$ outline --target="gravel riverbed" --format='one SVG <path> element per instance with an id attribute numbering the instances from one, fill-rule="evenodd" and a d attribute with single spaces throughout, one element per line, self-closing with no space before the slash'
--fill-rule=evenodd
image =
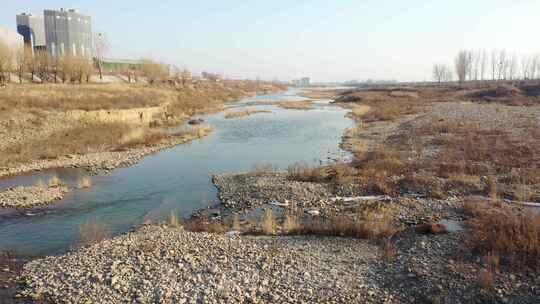
<path id="1" fill-rule="evenodd" d="M 0 192 L 0 208 L 29 208 L 46 205 L 63 198 L 64 194 L 70 190 L 66 187 L 60 186 L 55 187 L 39 186 L 31 186 L 29 187 L 17 187 Z"/>

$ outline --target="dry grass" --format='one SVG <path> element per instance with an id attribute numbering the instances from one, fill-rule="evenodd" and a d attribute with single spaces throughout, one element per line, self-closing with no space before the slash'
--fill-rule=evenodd
<path id="1" fill-rule="evenodd" d="M 106 226 L 93 220 L 80 225 L 79 230 L 79 245 L 86 246 L 94 244 L 99 242 L 103 240 L 109 236 L 109 232 Z"/>
<path id="2" fill-rule="evenodd" d="M 288 178 L 292 180 L 307 182 L 318 182 L 325 181 L 327 178 L 324 168 L 310 165 L 302 162 L 298 162 L 288 167 Z"/>
<path id="3" fill-rule="evenodd" d="M 478 272 L 477 282 L 479 287 L 486 291 L 491 291 L 494 289 L 494 285 L 495 275 L 490 271 L 486 269 L 483 269 Z"/>
<path id="4" fill-rule="evenodd" d="M 244 117 L 259 113 L 271 113 L 271 111 L 265 110 L 246 110 L 242 111 L 235 111 L 227 112 L 225 113 L 225 117 L 226 119 L 230 119 Z"/>
<path id="5" fill-rule="evenodd" d="M 191 139 L 203 136 L 211 132 L 212 128 L 208 126 L 203 125 L 173 134 L 167 134 L 159 131 L 143 130 L 139 128 L 133 129 L 131 125 L 123 123 L 90 123 L 53 133 L 49 137 L 20 143 L 9 146 L 0 152 L 4 156 L 0 160 L 0 166 L 10 166 L 19 163 L 27 163 L 33 160 L 39 160 L 56 159 L 62 156 L 77 154 L 84 154 L 111 151 L 123 151 L 137 147 L 158 145 L 177 138 Z"/>
<path id="6" fill-rule="evenodd" d="M 198 219 L 190 219 L 182 222 L 181 224 L 186 231 L 197 232 L 219 233 L 223 233 L 229 230 L 229 227 L 225 224 L 204 219 L 196 218 Z"/>
<path id="7" fill-rule="evenodd" d="M 240 223 L 239 216 L 238 214 L 234 214 L 233 217 L 232 223 L 232 227 L 231 227 L 233 231 L 241 231 L 242 228 Z"/>
<path id="8" fill-rule="evenodd" d="M 284 221 L 282 227 L 282 232 L 285 234 L 289 234 L 299 229 L 300 225 L 299 218 L 299 216 L 294 209 L 292 211 L 286 212 Z"/>
<path id="9" fill-rule="evenodd" d="M 313 109 L 313 105 L 312 101 L 308 100 L 310 101 L 285 101 L 277 103 L 277 104 L 280 108 L 294 110 L 309 110 Z"/>
<path id="10" fill-rule="evenodd" d="M 181 227 L 180 221 L 179 220 L 175 212 L 173 211 L 172 210 L 167 219 L 167 222 L 168 226 L 173 228 L 177 228 Z"/>
<path id="11" fill-rule="evenodd" d="M 525 213 L 517 211 L 507 206 L 497 203 L 473 202 L 469 201 L 464 206 L 464 212 L 473 216 L 468 225 L 471 231 L 467 243 L 473 251 L 483 254 L 493 255 L 497 254 L 501 259 L 507 262 L 518 265 L 522 264 L 534 267 L 538 265 L 538 261 L 540 257 L 540 214 L 534 213 Z"/>
<path id="12" fill-rule="evenodd" d="M 277 224 L 276 219 L 273 213 L 272 209 L 265 209 L 263 217 L 261 223 L 261 229 L 263 234 L 268 235 L 274 235 L 276 232 Z"/>
<path id="13" fill-rule="evenodd" d="M 225 81 L 221 83 L 202 83 L 178 89 L 168 86 L 148 86 L 121 84 L 99 84 L 77 85 L 50 84 L 40 85 L 33 84 L 9 85 L 0 91 L 0 134 L 11 139 L 0 144 L 0 167 L 8 167 L 43 159 L 55 159 L 64 155 L 123 150 L 144 145 L 154 145 L 176 136 L 185 136 L 194 137 L 193 130 L 188 134 L 166 134 L 143 128 L 135 128 L 123 122 L 91 122 L 76 120 L 76 116 L 67 119 L 59 113 L 71 110 L 91 110 L 131 109 L 140 107 L 163 106 L 165 112 L 150 123 L 158 125 L 179 122 L 194 114 L 222 110 L 225 101 L 235 100 L 258 91 L 273 91 L 276 87 L 247 81 Z M 197 129 L 199 135 L 208 133 L 208 129 Z"/>
<path id="14" fill-rule="evenodd" d="M 285 233 L 291 235 L 319 235 L 328 236 L 351 237 L 363 239 L 381 239 L 390 237 L 396 233 L 399 229 L 394 219 L 388 210 L 384 208 L 376 208 L 367 209 L 360 209 L 356 217 L 351 218 L 340 215 L 332 216 L 328 218 L 319 218 L 297 225 L 296 229 L 291 229 Z"/>
<path id="15" fill-rule="evenodd" d="M 166 103 L 173 102 L 177 94 L 173 89 L 117 84 L 89 84 L 83 85 L 49 84 L 40 85 L 30 84 L 12 85 L 0 90 L 0 109 L 22 108 L 59 111 L 76 110 L 76 109 L 89 111 L 93 110 L 108 109 L 127 109 L 139 107 L 146 107 L 155 106 Z"/>
<path id="16" fill-rule="evenodd" d="M 329 236 L 350 237 L 364 239 L 379 239 L 388 237 L 392 235 L 396 232 L 396 228 L 390 224 L 390 221 L 383 220 L 379 221 L 366 221 L 356 220 L 340 217 L 335 217 L 328 219 L 321 219 L 312 221 L 304 224 L 295 230 L 290 231 L 288 234 L 293 235 L 316 235 Z"/>
<path id="17" fill-rule="evenodd" d="M 391 263 L 395 261 L 397 257 L 397 249 L 394 244 L 390 239 L 385 239 L 381 245 L 380 248 L 380 256 L 383 262 L 387 263 Z"/>

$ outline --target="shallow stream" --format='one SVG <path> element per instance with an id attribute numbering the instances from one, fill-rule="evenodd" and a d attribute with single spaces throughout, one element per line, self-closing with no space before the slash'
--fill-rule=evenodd
<path id="1" fill-rule="evenodd" d="M 134 166 L 114 170 L 108 175 L 92 177 L 93 188 L 72 191 L 52 207 L 26 216 L 11 216 L 5 211 L 0 216 L 0 250 L 11 250 L 24 255 L 46 255 L 63 253 L 73 247 L 79 236 L 79 228 L 82 223 L 94 221 L 104 224 L 113 235 L 126 232 L 144 222 L 161 220 L 173 211 L 186 218 L 194 211 L 218 203 L 216 190 L 211 181 L 211 175 L 227 172 L 249 171 L 259 164 L 272 164 L 283 170 L 298 161 L 316 164 L 349 156 L 338 147 L 345 129 L 353 126 L 353 122 L 345 116 L 346 110 L 323 101 L 315 102 L 315 108 L 309 111 L 280 109 L 271 102 L 302 100 L 294 90 L 279 94 L 249 98 L 228 106 L 233 110 L 253 109 L 270 110 L 272 113 L 259 113 L 246 117 L 225 120 L 223 112 L 199 117 L 216 129 L 208 136 L 188 144 L 180 145 L 147 157 Z M 62 169 L 42 172 L 0 180 L 0 191 L 14 186 L 35 184 L 39 179 L 47 180 L 51 175 L 57 175 L 65 182 L 73 186 L 86 173 L 79 169 Z"/>

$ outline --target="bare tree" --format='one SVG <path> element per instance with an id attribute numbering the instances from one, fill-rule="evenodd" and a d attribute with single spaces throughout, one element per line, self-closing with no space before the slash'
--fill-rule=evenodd
<path id="1" fill-rule="evenodd" d="M 439 83 L 439 84 L 443 81 L 444 81 L 446 70 L 445 72 L 446 67 L 442 64 L 435 64 L 433 67 L 433 79 Z"/>
<path id="2" fill-rule="evenodd" d="M 469 71 L 470 71 L 470 59 L 469 52 L 465 50 L 463 50 L 459 52 L 454 61 L 456 74 L 460 83 L 462 83 L 465 81 Z"/>
<path id="3" fill-rule="evenodd" d="M 485 75 L 487 67 L 488 61 L 488 55 L 486 50 L 482 50 L 481 53 L 480 73 L 480 75 L 481 80 L 484 80 Z"/>
<path id="4" fill-rule="evenodd" d="M 4 83 L 8 81 L 9 81 L 10 77 L 9 76 L 12 68 L 13 60 L 13 54 L 12 50 L 8 47 L 8 45 L 0 41 L 0 83 Z"/>
<path id="5" fill-rule="evenodd" d="M 94 58 L 99 74 L 100 80 L 104 79 L 103 78 L 103 62 L 105 54 L 109 51 L 109 42 L 105 34 L 103 33 L 96 33 L 93 40 L 93 54 Z"/>
<path id="6" fill-rule="evenodd" d="M 508 63 L 506 62 L 508 61 L 507 54 L 505 49 L 502 49 L 498 51 L 498 53 L 497 62 L 498 66 L 497 70 L 498 80 L 501 80 L 506 78 L 506 72 Z"/>
<path id="7" fill-rule="evenodd" d="M 513 80 L 515 80 L 518 76 L 518 58 L 516 54 L 514 52 L 513 55 L 512 53 L 508 62 L 508 79 Z"/>
<path id="8" fill-rule="evenodd" d="M 163 64 L 161 64 L 149 59 L 143 59 L 142 62 L 142 73 L 147 79 L 150 84 L 154 84 L 155 82 L 163 79 L 167 77 L 169 73 L 167 66 Z"/>
<path id="9" fill-rule="evenodd" d="M 496 75 L 499 63 L 498 58 L 498 51 L 495 49 L 493 49 L 491 53 L 491 64 L 492 80 L 496 80 Z"/>

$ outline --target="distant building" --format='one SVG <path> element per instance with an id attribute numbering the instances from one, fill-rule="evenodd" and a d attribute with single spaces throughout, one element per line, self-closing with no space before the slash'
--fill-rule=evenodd
<path id="1" fill-rule="evenodd" d="M 16 16 L 17 29 L 18 33 L 24 37 L 24 42 L 25 46 L 30 47 L 33 51 L 41 50 L 45 50 L 46 48 L 45 30 L 44 21 L 43 17 L 35 16 L 25 13 L 23 13 Z"/>
<path id="2" fill-rule="evenodd" d="M 24 45 L 24 41 L 23 36 L 18 33 L 15 31 L 8 29 L 9 28 L 0 27 L 0 42 L 4 43 L 6 45 L 11 49 L 13 49 L 13 50 L 22 48 Z"/>
<path id="3" fill-rule="evenodd" d="M 305 78 L 291 80 L 289 83 L 291 85 L 297 87 L 306 87 L 310 86 L 310 78 L 308 77 L 303 77 Z"/>
<path id="4" fill-rule="evenodd" d="M 79 14 L 77 10 L 73 9 L 61 9 L 59 10 L 45 10 L 44 14 L 45 36 L 47 49 L 52 56 L 55 57 L 68 55 L 73 56 L 91 57 L 92 53 L 92 38 L 91 17 Z"/>
<path id="5" fill-rule="evenodd" d="M 300 86 L 302 87 L 306 87 L 310 86 L 310 79 L 309 77 L 305 77 L 300 79 Z"/>

